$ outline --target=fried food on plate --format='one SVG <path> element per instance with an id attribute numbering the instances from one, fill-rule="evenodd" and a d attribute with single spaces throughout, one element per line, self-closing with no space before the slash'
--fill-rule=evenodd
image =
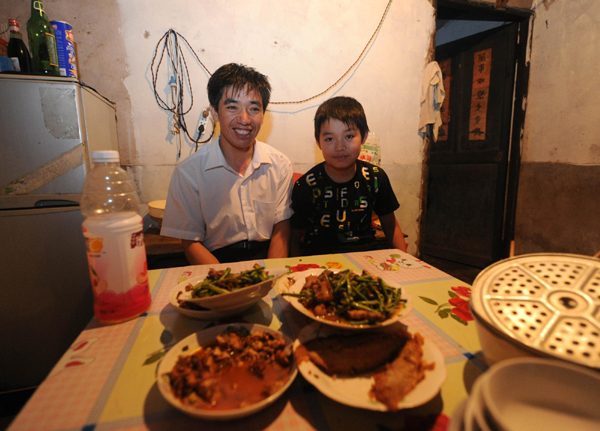
<path id="1" fill-rule="evenodd" d="M 435 363 L 426 363 L 423 358 L 423 349 L 424 339 L 418 332 L 413 336 L 403 328 L 399 328 L 392 331 L 369 333 L 362 333 L 358 335 L 336 335 L 313 339 L 299 345 L 294 352 L 298 364 L 304 361 L 311 361 L 328 375 L 335 377 L 353 377 L 372 372 L 373 380 L 369 396 L 385 405 L 389 411 L 396 411 L 400 402 L 425 378 L 425 371 L 434 369 Z"/>
<path id="2" fill-rule="evenodd" d="M 352 376 L 373 370 L 394 359 L 409 337 L 404 331 L 400 330 L 396 332 L 386 332 L 368 333 L 347 336 L 339 335 L 323 338 L 316 338 L 298 347 L 295 352 L 298 363 L 308 359 L 329 375 L 343 375 Z"/>
<path id="3" fill-rule="evenodd" d="M 397 410 L 398 403 L 411 391 L 415 388 L 418 383 L 425 378 L 425 371 L 434 369 L 435 364 L 428 364 L 423 361 L 423 351 L 422 347 L 424 340 L 420 333 L 416 333 L 411 339 L 407 341 L 399 356 L 390 363 L 386 365 L 384 370 L 375 374 L 374 377 L 375 382 L 372 387 L 371 391 L 371 395 L 376 399 L 387 406 L 390 411 Z"/>

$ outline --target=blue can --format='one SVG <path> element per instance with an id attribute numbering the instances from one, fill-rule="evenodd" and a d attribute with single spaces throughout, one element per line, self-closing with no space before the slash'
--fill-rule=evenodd
<path id="1" fill-rule="evenodd" d="M 60 75 L 63 76 L 78 78 L 76 59 L 76 55 L 73 34 L 72 27 L 69 23 L 62 21 L 50 21 L 50 23 L 55 32 Z"/>

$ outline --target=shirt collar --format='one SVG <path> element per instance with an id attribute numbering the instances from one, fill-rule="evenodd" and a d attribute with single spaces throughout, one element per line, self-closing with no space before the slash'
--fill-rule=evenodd
<path id="1" fill-rule="evenodd" d="M 207 170 L 220 167 L 230 169 L 226 161 L 219 144 L 220 140 L 220 134 L 219 137 L 209 144 L 211 145 L 205 166 Z M 272 162 L 268 155 L 264 150 L 264 145 L 261 141 L 256 141 L 252 160 L 249 167 L 250 172 L 247 171 L 247 174 L 252 172 L 257 169 L 263 164 L 272 164 Z"/>
<path id="2" fill-rule="evenodd" d="M 263 143 L 257 140 L 254 149 L 253 157 L 251 165 L 254 169 L 258 169 L 261 164 L 273 164 L 271 159 L 266 152 Z"/>

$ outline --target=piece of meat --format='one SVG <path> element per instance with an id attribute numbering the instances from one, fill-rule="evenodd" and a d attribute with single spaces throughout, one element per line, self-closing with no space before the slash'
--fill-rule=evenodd
<path id="1" fill-rule="evenodd" d="M 317 317 L 324 316 L 327 314 L 327 309 L 324 304 L 319 304 L 314 307 L 313 312 Z"/>
<path id="2" fill-rule="evenodd" d="M 316 338 L 298 347 L 294 353 L 298 363 L 309 359 L 329 375 L 354 375 L 373 370 L 389 361 L 398 354 L 407 339 L 407 334 L 402 330 L 395 332 L 381 332 L 347 336 L 338 335 L 324 338 Z"/>
<path id="3" fill-rule="evenodd" d="M 305 286 L 310 286 L 313 290 L 316 300 L 320 302 L 324 302 L 333 300 L 333 292 L 332 287 L 327 278 L 321 279 L 319 277 L 310 275 L 306 279 Z"/>
<path id="4" fill-rule="evenodd" d="M 423 352 L 422 347 L 424 340 L 420 334 L 416 333 L 413 338 L 407 341 L 400 354 L 395 360 L 385 366 L 384 370 L 374 375 L 374 383 L 371 390 L 371 395 L 376 399 L 387 406 L 390 411 L 394 411 L 398 409 L 398 404 L 425 376 L 425 371 L 433 369 L 435 364 L 428 364 L 423 361 Z"/>
<path id="5" fill-rule="evenodd" d="M 346 312 L 346 313 L 349 320 L 356 321 L 364 320 L 377 321 L 381 321 L 385 320 L 385 316 L 381 313 L 375 311 L 357 310 L 350 310 Z"/>

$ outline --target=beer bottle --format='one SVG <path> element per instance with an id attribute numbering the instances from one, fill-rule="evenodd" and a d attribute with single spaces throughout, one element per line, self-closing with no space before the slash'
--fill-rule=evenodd
<path id="1" fill-rule="evenodd" d="M 32 0 L 31 7 L 31 17 L 27 23 L 27 31 L 30 49 L 32 56 L 32 65 L 33 73 L 37 74 L 59 76 L 58 58 L 54 31 L 49 23 L 42 1 L 38 0 Z"/>
<path id="2" fill-rule="evenodd" d="M 21 32 L 20 34 L 18 20 L 14 19 L 9 19 L 10 37 L 7 49 L 7 56 L 12 60 L 15 72 L 19 73 L 28 74 L 32 73 L 31 66 L 31 60 L 28 49 L 22 39 Z"/>

